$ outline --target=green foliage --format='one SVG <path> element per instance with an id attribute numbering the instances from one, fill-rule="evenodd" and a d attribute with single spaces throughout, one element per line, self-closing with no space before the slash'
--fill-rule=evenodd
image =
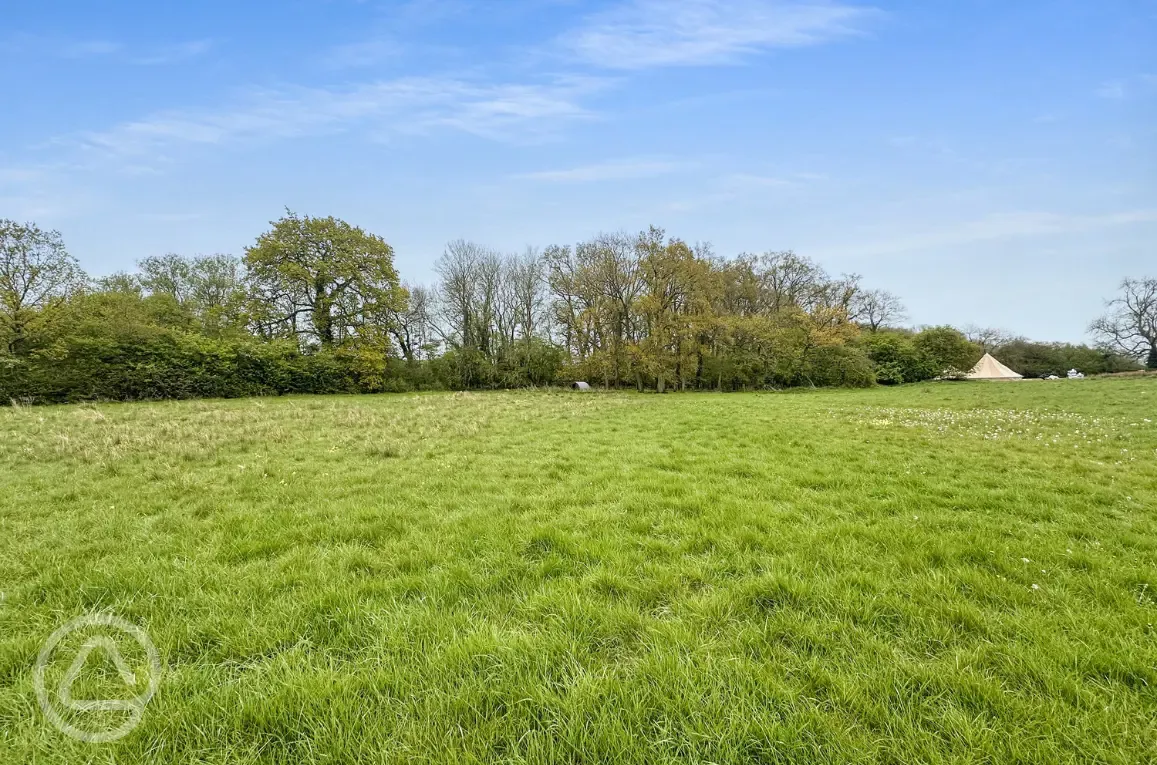
<path id="1" fill-rule="evenodd" d="M 366 392 L 537 387 L 580 378 L 608 388 L 729 391 L 908 383 L 963 373 L 980 357 L 981 349 L 952 327 L 934 327 L 915 333 L 884 328 L 904 310 L 896 297 L 882 291 L 864 291 L 857 275 L 830 276 L 817 262 L 788 251 L 719 259 L 706 244 L 693 246 L 654 227 L 638 234 L 603 234 L 575 245 L 509 256 L 463 240 L 450 243 L 435 267 L 441 281 L 436 287 L 401 286 L 393 264 L 393 249 L 381 238 L 335 218 L 313 218 L 288 212 L 246 250 L 245 258 L 169 254 L 144 258 L 135 273 L 113 273 L 82 288 L 81 275 L 56 233 L 0 221 L 0 348 L 6 358 L 0 373 L 0 400 L 60 401 L 267 394 L 295 392 Z M 1060 374 L 1072 367 L 1091 373 L 1137 368 L 1129 359 L 1108 351 L 1016 341 L 999 350 L 1007 364 L 1027 375 Z"/>
<path id="2" fill-rule="evenodd" d="M 856 388 L 873 386 L 877 379 L 871 359 L 856 345 L 837 343 L 818 347 L 809 354 L 803 369 L 803 377 L 818 387 L 843 387 Z"/>
<path id="3" fill-rule="evenodd" d="M 85 278 L 75 259 L 68 253 L 59 232 L 42 230 L 34 224 L 22 224 L 9 220 L 0 220 L 0 348 L 10 354 L 23 355 L 29 351 L 29 347 L 51 331 L 66 298 L 81 287 Z"/>
<path id="4" fill-rule="evenodd" d="M 372 392 L 383 388 L 381 370 L 358 354 L 301 353 L 294 343 L 279 341 L 266 342 L 247 336 L 216 338 L 201 334 L 195 318 L 169 294 L 143 296 L 123 291 L 88 293 L 76 296 L 62 305 L 54 334 L 31 346 L 28 353 L 0 366 L 0 400 L 45 403 L 90 400 L 130 400 L 167 398 L 230 397 L 292 393 Z"/>
<path id="5" fill-rule="evenodd" d="M 302 355 L 292 343 L 245 340 L 217 340 L 183 330 L 161 330 L 129 336 L 72 336 L 33 357 L 17 359 L 15 364 L 0 366 L 0 400 L 45 403 L 94 400 L 221 398 L 292 393 L 356 392 L 361 389 L 356 372 L 326 354 Z"/>
<path id="6" fill-rule="evenodd" d="M 315 344 L 330 347 L 355 338 L 368 319 L 381 328 L 404 306 L 406 298 L 393 264 L 393 250 L 382 238 L 335 218 L 300 217 L 288 210 L 286 216 L 272 223 L 273 228 L 258 238 L 256 244 L 246 249 L 245 259 L 250 285 L 250 312 L 256 326 L 268 336 L 295 338 L 305 347 Z"/>
<path id="7" fill-rule="evenodd" d="M 249 317 L 247 313 L 247 291 L 241 262 L 228 255 L 186 257 L 174 254 L 144 258 L 139 264 L 140 276 L 115 275 L 103 283 L 104 288 L 125 291 L 132 288 L 134 281 L 144 293 L 156 296 L 166 296 L 186 310 L 199 327 L 201 333 L 211 337 L 237 336 L 244 334 Z"/>
<path id="8" fill-rule="evenodd" d="M 119 282 L 120 290 L 81 293 L 60 304 L 52 335 L 39 335 L 22 356 L 0 355 L 0 402 L 52 403 L 97 400 L 216 398 L 303 393 L 368 393 L 457 388 L 456 354 L 436 359 L 407 361 L 394 356 L 386 339 L 367 332 L 338 346 L 301 349 L 293 340 L 265 340 L 245 334 L 207 335 L 202 321 L 173 295 L 159 292 L 145 296 Z M 498 368 L 481 364 L 479 378 L 486 387 L 520 387 L 553 384 L 561 363 L 561 351 L 551 344 L 536 340 L 510 349 L 510 355 Z"/>
<path id="9" fill-rule="evenodd" d="M 937 370 L 936 374 L 951 377 L 966 373 L 973 368 L 983 355 L 983 349 L 978 345 L 969 341 L 961 331 L 949 326 L 927 328 L 916 334 L 913 340 L 914 347 L 926 357 Z"/>
<path id="10" fill-rule="evenodd" d="M 887 331 L 879 331 L 865 336 L 864 341 L 868 356 L 873 363 L 877 382 L 888 385 L 917 382 L 932 379 L 939 374 L 939 365 L 917 346 L 910 334 Z"/>
<path id="11" fill-rule="evenodd" d="M 1049 375 L 1064 377 L 1068 370 L 1076 369 L 1086 374 L 1098 374 L 1131 371 L 1141 368 L 1137 361 L 1112 351 L 1060 343 L 1038 343 L 1025 340 L 1013 340 L 998 347 L 994 352 L 1001 362 L 1026 377 L 1043 377 Z"/>

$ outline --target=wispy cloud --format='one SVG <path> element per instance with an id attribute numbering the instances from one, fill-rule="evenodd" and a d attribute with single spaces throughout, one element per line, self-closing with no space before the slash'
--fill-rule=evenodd
<path id="1" fill-rule="evenodd" d="M 1096 215 L 1069 215 L 1046 212 L 1022 212 L 995 214 L 978 219 L 905 234 L 898 237 L 831 249 L 831 253 L 847 257 L 863 257 L 924 251 L 981 242 L 1027 237 L 1083 233 L 1122 226 L 1157 223 L 1157 209 L 1134 209 Z"/>
<path id="2" fill-rule="evenodd" d="M 1110 80 L 1103 83 L 1096 89 L 1095 95 L 1102 98 L 1114 100 L 1123 100 L 1149 96 L 1157 92 L 1157 75 L 1146 73 Z"/>
<path id="3" fill-rule="evenodd" d="M 229 108 L 204 112 L 166 112 L 79 137 L 82 146 L 91 152 L 124 158 L 165 156 L 168 151 L 186 145 L 220 145 L 234 142 L 291 138 L 361 128 L 376 136 L 401 133 L 424 133 L 439 129 L 452 129 L 492 139 L 512 141 L 544 136 L 569 121 L 592 117 L 579 101 L 601 87 L 604 81 L 591 78 L 557 78 L 541 83 L 483 83 L 451 78 L 405 78 L 359 85 L 345 89 L 297 89 L 258 92 Z"/>
<path id="4" fill-rule="evenodd" d="M 1126 94 L 1126 89 L 1124 83 L 1120 81 L 1108 81 L 1097 88 L 1096 93 L 1098 97 L 1115 100 L 1120 100 L 1125 98 Z"/>
<path id="5" fill-rule="evenodd" d="M 337 46 L 322 57 L 321 62 L 327 69 L 345 69 L 372 66 L 400 55 L 403 50 L 403 45 L 392 39 L 373 39 L 364 41 Z"/>
<path id="6" fill-rule="evenodd" d="M 33 166 L 26 167 L 0 167 L 0 188 L 9 185 L 13 185 L 26 183 L 40 179 L 45 173 L 44 168 Z"/>
<path id="7" fill-rule="evenodd" d="M 747 173 L 734 173 L 722 178 L 722 184 L 729 189 L 736 190 L 778 188 L 795 185 L 796 182 L 782 177 L 759 175 Z M 798 177 L 802 180 L 819 180 L 823 177 L 818 174 L 800 174 Z"/>
<path id="8" fill-rule="evenodd" d="M 78 199 L 86 193 L 74 185 L 62 182 L 62 177 L 68 173 L 70 166 L 64 163 L 55 162 L 0 167 L 0 209 L 4 210 L 4 216 L 19 220 L 54 219 L 77 207 Z"/>
<path id="9" fill-rule="evenodd" d="M 131 63 L 139 65 L 161 65 L 177 63 L 199 57 L 210 51 L 213 46 L 214 42 L 208 39 L 202 39 L 183 42 L 160 47 L 150 52 L 130 58 Z"/>
<path id="10" fill-rule="evenodd" d="M 722 64 L 733 63 L 748 55 L 772 48 L 813 45 L 860 32 L 868 19 L 876 13 L 873 9 L 822 0 L 627 0 L 623 5 L 590 17 L 585 25 L 563 37 L 562 44 L 575 55 L 590 64 L 613 69 L 641 69 L 653 67 Z"/>
<path id="11" fill-rule="evenodd" d="M 12 54 L 29 57 L 52 58 L 75 60 L 102 58 L 135 65 L 154 65 L 175 63 L 197 57 L 207 52 L 212 46 L 212 40 L 196 40 L 179 42 L 135 50 L 121 42 L 101 39 L 73 40 L 22 34 L 0 40 L 0 54 Z"/>
<path id="12" fill-rule="evenodd" d="M 647 178 L 670 174 L 688 166 L 672 161 L 636 159 L 605 162 L 564 169 L 515 174 L 514 179 L 559 183 L 580 183 Z"/>
<path id="13" fill-rule="evenodd" d="M 798 193 L 802 188 L 826 180 L 826 175 L 806 172 L 794 173 L 788 176 L 770 175 L 746 172 L 732 172 L 715 177 L 702 184 L 696 195 L 677 199 L 665 205 L 668 211 L 682 213 L 724 205 L 734 205 L 738 203 L 748 203 L 763 204 L 772 199 L 780 198 L 789 193 Z"/>
<path id="14" fill-rule="evenodd" d="M 204 213 L 196 212 L 143 212 L 135 214 L 138 219 L 149 222 L 166 223 L 179 223 L 193 221 L 202 219 L 206 217 Z"/>
<path id="15" fill-rule="evenodd" d="M 123 45 L 117 42 L 97 39 L 83 40 L 69 40 L 25 34 L 16 34 L 0 40 L 0 54 L 11 54 L 24 56 L 77 59 L 106 56 L 118 53 L 123 49 Z"/>
<path id="16" fill-rule="evenodd" d="M 396 60 L 403 54 L 412 54 L 415 50 L 428 51 L 437 46 L 421 41 L 427 28 L 443 25 L 468 23 L 472 15 L 485 14 L 490 18 L 516 3 L 480 3 L 476 0 L 394 0 L 377 5 L 377 17 L 362 31 L 363 37 L 336 46 L 322 53 L 317 59 L 324 68 L 333 70 L 365 68 Z"/>
<path id="17" fill-rule="evenodd" d="M 117 53 L 124 48 L 120 43 L 104 40 L 66 42 L 55 48 L 47 51 L 65 58 L 85 58 L 93 56 L 105 56 Z"/>

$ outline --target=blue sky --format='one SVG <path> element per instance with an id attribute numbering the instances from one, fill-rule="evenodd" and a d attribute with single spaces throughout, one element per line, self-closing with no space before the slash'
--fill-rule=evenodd
<path id="1" fill-rule="evenodd" d="M 56 227 L 90 274 L 130 269 L 139 257 L 166 252 L 239 254 L 286 207 L 312 215 L 337 215 L 383 236 L 396 248 L 399 271 L 410 282 L 427 282 L 445 242 L 463 236 L 510 252 L 655 224 L 689 241 L 710 241 L 721 255 L 789 248 L 817 259 L 833 272 L 855 272 L 904 298 L 913 322 L 993 325 L 1041 339 L 1084 340 L 1086 326 L 1123 276 L 1157 276 L 1157 3 L 1153 0 L 961 0 L 946 2 L 830 0 L 456 0 L 145 3 L 6 2 L 0 34 L 0 84 L 6 92 L 0 126 L 0 215 Z"/>

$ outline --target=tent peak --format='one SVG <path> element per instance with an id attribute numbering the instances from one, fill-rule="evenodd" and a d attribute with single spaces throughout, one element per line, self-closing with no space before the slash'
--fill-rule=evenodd
<path id="1" fill-rule="evenodd" d="M 1023 379 L 1023 376 L 1017 373 L 1003 364 L 990 354 L 986 352 L 977 364 L 964 378 L 972 380 L 1014 380 Z"/>

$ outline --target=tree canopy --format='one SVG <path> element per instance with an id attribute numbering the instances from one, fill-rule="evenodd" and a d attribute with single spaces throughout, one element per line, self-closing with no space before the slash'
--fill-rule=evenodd
<path id="1" fill-rule="evenodd" d="M 403 308 L 406 296 L 393 265 L 393 249 L 380 237 L 332 217 L 323 218 L 301 217 L 290 211 L 272 224 L 273 228 L 245 250 L 245 265 L 248 271 L 250 317 L 258 333 L 271 337 L 291 337 L 304 347 L 314 344 L 327 348 L 370 333 L 380 341 L 384 336 L 373 331 L 387 325 L 390 318 Z"/>
<path id="2" fill-rule="evenodd" d="M 1091 324 L 1090 330 L 1103 348 L 1137 359 L 1144 359 L 1149 369 L 1157 369 L 1157 278 L 1129 279 L 1122 281 L 1117 296 L 1107 301 L 1108 312 Z"/>
<path id="3" fill-rule="evenodd" d="M 22 224 L 9 220 L 0 220 L 0 342 L 12 355 L 22 355 L 36 335 L 47 331 L 58 316 L 65 298 L 82 285 L 82 272 L 74 258 L 67 251 L 59 232 L 43 230 L 31 223 Z"/>
<path id="4" fill-rule="evenodd" d="M 788 250 L 722 257 L 707 244 L 689 242 L 652 227 L 638 233 L 615 232 L 511 255 L 465 240 L 450 241 L 436 264 L 436 284 L 402 285 L 394 265 L 394 251 L 383 238 L 334 217 L 318 218 L 287 212 L 243 252 L 245 256 L 165 254 L 143 258 L 134 272 L 87 279 L 67 252 L 59 234 L 4 220 L 0 232 L 0 402 L 244 395 L 293 392 L 362 392 L 538 386 L 575 380 L 642 390 L 752 390 L 802 386 L 851 386 L 908 383 L 966 372 L 987 349 L 1025 376 L 1064 372 L 1073 366 L 1089 373 L 1134 369 L 1141 353 L 1157 366 L 1149 309 L 1157 289 L 1147 280 L 1131 280 L 1095 329 L 1103 334 L 1103 348 L 1028 342 L 1003 332 L 969 327 L 967 335 L 947 325 L 914 330 L 896 327 L 906 314 L 899 298 L 884 290 L 867 288 L 858 274 L 831 275 L 818 262 Z"/>

